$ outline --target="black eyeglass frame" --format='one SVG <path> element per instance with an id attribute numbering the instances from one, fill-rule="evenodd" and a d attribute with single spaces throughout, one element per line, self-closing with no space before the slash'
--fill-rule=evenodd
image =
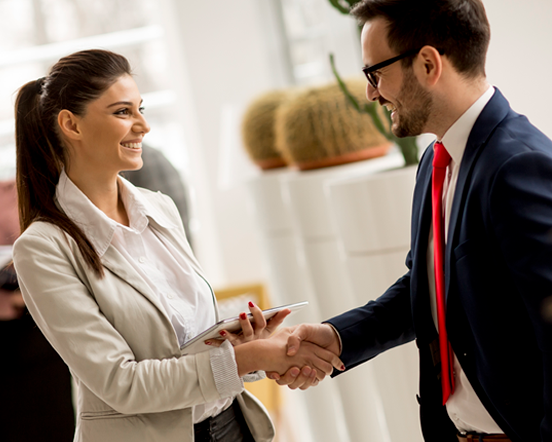
<path id="1" fill-rule="evenodd" d="M 384 61 L 379 63 L 375 65 L 362 68 L 362 70 L 371 86 L 375 89 L 379 88 L 377 78 L 373 74 L 374 72 L 390 65 L 404 58 L 418 54 L 422 48 L 420 48 L 415 50 L 411 50 L 397 56 Z M 439 50 L 438 51 L 442 56 L 445 51 Z"/>

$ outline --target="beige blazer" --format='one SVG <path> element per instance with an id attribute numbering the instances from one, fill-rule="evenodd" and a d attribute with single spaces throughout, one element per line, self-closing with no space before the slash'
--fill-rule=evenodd
<path id="1" fill-rule="evenodd" d="M 14 261 L 24 299 L 37 325 L 70 368 L 78 387 L 75 441 L 82 442 L 185 442 L 194 440 L 192 406 L 221 398 L 215 385 L 208 351 L 194 355 L 182 356 L 174 329 L 158 299 L 146 283 L 114 247 L 109 246 L 102 259 L 106 276 L 99 280 L 84 262 L 74 240 L 52 224 L 36 221 L 17 240 L 14 247 Z M 152 227 L 171 242 L 181 253 L 189 258 L 195 270 L 203 277 L 202 272 L 186 240 L 177 209 L 172 200 L 164 195 L 141 189 L 145 197 L 153 206 L 167 215 L 179 228 L 167 229 L 150 220 Z M 244 390 L 237 398 L 253 435 L 258 442 L 271 441 L 275 430 L 261 402 Z"/>

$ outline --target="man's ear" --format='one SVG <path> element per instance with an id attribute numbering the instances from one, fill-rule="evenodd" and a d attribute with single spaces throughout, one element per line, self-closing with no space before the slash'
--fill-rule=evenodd
<path id="1" fill-rule="evenodd" d="M 443 68 L 443 61 L 438 50 L 431 46 L 427 45 L 420 50 L 415 61 L 418 77 L 419 80 L 428 86 L 434 86 L 441 77 Z"/>
<path id="2" fill-rule="evenodd" d="M 63 135 L 71 140 L 79 140 L 82 136 L 79 125 L 79 117 L 68 110 L 64 109 L 59 112 L 58 117 L 58 124 Z"/>

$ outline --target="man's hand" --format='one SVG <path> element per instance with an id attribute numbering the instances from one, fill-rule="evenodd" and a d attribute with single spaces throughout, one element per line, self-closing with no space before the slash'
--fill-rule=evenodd
<path id="1" fill-rule="evenodd" d="M 284 379 L 288 376 L 293 379 L 293 382 L 286 382 L 285 385 L 291 384 L 300 378 L 307 378 L 310 384 L 316 383 L 312 377 L 314 376 L 319 380 L 332 373 L 334 368 L 339 369 L 344 368 L 342 362 L 335 353 L 312 342 L 303 342 L 292 356 L 287 355 L 288 340 L 294 329 L 286 328 L 276 333 L 267 339 L 260 339 L 248 342 L 234 347 L 239 376 L 258 370 L 284 375 Z M 299 375 L 294 368 L 301 369 Z"/>
<path id="2" fill-rule="evenodd" d="M 304 324 L 287 329 L 292 333 L 288 336 L 287 348 L 287 356 L 295 356 L 298 352 L 301 346 L 301 341 L 308 341 L 328 350 L 337 355 L 340 355 L 340 340 L 333 328 L 328 324 Z M 274 372 L 268 372 L 267 377 L 274 380 L 280 385 L 287 385 L 290 389 L 294 389 L 298 388 L 304 390 L 312 386 L 316 386 L 324 377 L 319 375 L 316 371 L 307 366 L 301 370 L 297 367 L 293 367 L 284 374 L 280 375 Z M 346 368 L 342 365 L 338 369 L 343 370 Z"/>
<path id="3" fill-rule="evenodd" d="M 292 367 L 282 376 L 275 372 L 266 372 L 267 378 L 274 380 L 281 385 L 287 385 L 290 389 L 294 390 L 298 388 L 304 390 L 316 385 L 320 382 L 317 371 L 308 366 L 306 366 L 301 369 L 297 367 Z"/>
<path id="4" fill-rule="evenodd" d="M 291 334 L 288 339 L 288 347 L 287 356 L 294 356 L 300 348 L 302 341 L 307 341 L 327 349 L 338 356 L 341 354 L 340 341 L 338 336 L 333 327 L 326 323 L 321 324 L 302 324 L 293 328 Z"/>

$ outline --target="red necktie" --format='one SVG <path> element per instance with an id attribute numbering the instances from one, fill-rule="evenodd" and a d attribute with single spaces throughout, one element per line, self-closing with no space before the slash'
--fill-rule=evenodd
<path id="1" fill-rule="evenodd" d="M 442 143 L 435 141 L 434 148 L 433 170 L 432 181 L 432 211 L 434 243 L 434 261 L 437 305 L 439 337 L 439 342 L 441 365 L 441 378 L 443 398 L 443 405 L 445 405 L 449 397 L 454 391 L 453 362 L 453 353 L 448 339 L 445 320 L 446 314 L 445 289 L 444 260 L 445 237 L 444 232 L 443 202 L 443 188 L 446 170 L 451 158 Z"/>

